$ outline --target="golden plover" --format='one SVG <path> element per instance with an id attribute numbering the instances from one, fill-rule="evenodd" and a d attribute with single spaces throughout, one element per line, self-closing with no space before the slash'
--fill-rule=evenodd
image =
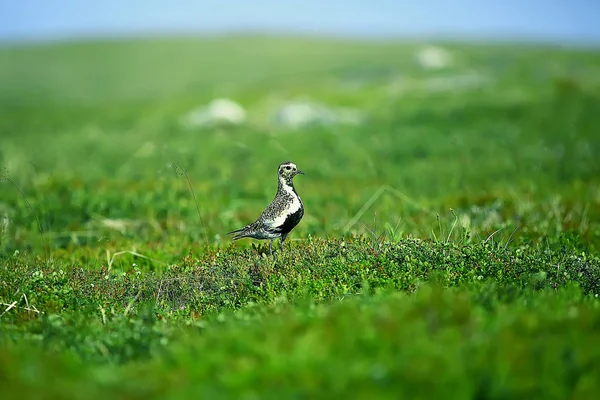
<path id="1" fill-rule="evenodd" d="M 233 241 L 246 237 L 263 240 L 270 240 L 269 245 L 269 250 L 271 255 L 273 254 L 272 245 L 275 239 L 280 238 L 280 247 L 283 251 L 283 243 L 290 232 L 300 221 L 304 214 L 304 205 L 293 184 L 293 179 L 297 174 L 305 174 L 298 169 L 294 163 L 288 161 L 280 164 L 278 168 L 278 187 L 277 192 L 273 200 L 261 214 L 256 221 L 242 228 L 226 233 L 233 234 Z"/>

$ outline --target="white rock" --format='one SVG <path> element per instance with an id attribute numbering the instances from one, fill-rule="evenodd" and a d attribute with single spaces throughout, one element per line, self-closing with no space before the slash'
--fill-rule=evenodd
<path id="1" fill-rule="evenodd" d="M 310 125 L 326 125 L 343 124 L 354 125 L 360 123 L 363 118 L 362 112 L 351 108 L 334 108 L 328 107 L 320 103 L 308 101 L 294 101 L 285 104 L 277 109 L 273 114 L 272 121 L 277 125 L 293 128 L 298 128 Z"/>
<path id="2" fill-rule="evenodd" d="M 219 98 L 212 101 L 207 105 L 196 108 L 183 116 L 182 123 L 189 127 L 202 127 L 218 125 L 240 125 L 246 122 L 247 116 L 246 110 L 240 105 L 232 100 L 224 98 Z"/>
<path id="3" fill-rule="evenodd" d="M 452 63 L 452 55 L 447 51 L 439 47 L 431 46 L 427 46 L 418 50 L 416 54 L 416 58 L 421 67 L 425 69 L 443 69 L 449 67 Z"/>

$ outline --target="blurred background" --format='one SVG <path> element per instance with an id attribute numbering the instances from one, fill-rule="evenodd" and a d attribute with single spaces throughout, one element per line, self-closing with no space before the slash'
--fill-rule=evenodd
<path id="1" fill-rule="evenodd" d="M 17 2 L 3 1 L 0 7 L 0 36 L 4 41 L 73 39 L 87 37 L 133 35 L 206 34 L 240 32 L 298 33 L 320 35 L 336 35 L 362 37 L 456 37 L 478 39 L 504 39 L 564 42 L 597 43 L 600 37 L 597 21 L 598 4 L 592 0 L 560 1 L 533 0 L 525 2 L 514 0 L 487 2 L 468 0 L 445 1 L 437 0 L 400 2 L 391 0 L 379 0 L 368 2 L 353 0 L 347 1 L 339 0 L 319 1 L 315 0 L 293 1 L 258 0 L 250 2 L 242 0 L 226 1 L 161 0 L 149 2 L 141 0 L 92 2 L 83 2 L 75 0 L 25 0 Z"/>
<path id="2" fill-rule="evenodd" d="M 252 221 L 274 195 L 276 165 L 292 159 L 307 174 L 296 181 L 298 190 L 305 200 L 307 213 L 292 239 L 382 231 L 397 237 L 411 235 L 425 238 L 459 232 L 455 225 L 485 239 L 490 233 L 519 231 L 510 240 L 575 229 L 593 242 L 598 234 L 591 226 L 598 211 L 598 127 L 600 76 L 598 2 L 589 1 L 385 1 L 141 1 L 1 1 L 0 7 L 0 166 L 4 167 L 0 204 L 3 250 L 42 245 L 36 215 L 50 245 L 62 250 L 87 244 L 93 253 L 142 244 L 155 258 L 170 259 L 189 246 L 221 242 L 223 233 Z"/>

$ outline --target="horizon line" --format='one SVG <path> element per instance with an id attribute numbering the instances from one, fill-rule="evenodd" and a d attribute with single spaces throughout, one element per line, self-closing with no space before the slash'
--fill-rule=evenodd
<path id="1" fill-rule="evenodd" d="M 0 37 L 0 46 L 13 45 L 34 45 L 80 43 L 111 41 L 174 39 L 192 39 L 215 38 L 249 36 L 247 37 L 286 38 L 378 42 L 454 42 L 465 43 L 522 44 L 600 48 L 600 40 L 592 38 L 557 37 L 552 35 L 539 35 L 512 33 L 489 32 L 481 34 L 440 32 L 436 33 L 373 33 L 369 34 L 359 33 L 316 31 L 297 29 L 236 28 L 217 30 L 211 29 L 157 30 L 122 32 L 88 32 L 76 34 L 35 35 L 12 37 Z"/>

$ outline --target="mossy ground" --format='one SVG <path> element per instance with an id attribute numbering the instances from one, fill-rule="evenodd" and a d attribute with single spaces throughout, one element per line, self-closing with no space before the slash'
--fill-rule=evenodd
<path id="1" fill-rule="evenodd" d="M 412 43 L 378 43 L 291 38 L 233 37 L 205 39 L 165 39 L 32 45 L 0 48 L 0 164 L 5 168 L 0 186 L 0 379 L 3 398 L 168 398 L 279 398 L 348 396 L 362 398 L 594 398 L 600 374 L 600 177 L 600 100 L 600 56 L 596 51 L 520 45 L 440 44 L 453 54 L 454 64 L 440 71 L 423 70 L 413 58 L 420 45 Z M 296 182 L 307 212 L 283 251 L 267 257 L 265 244 L 248 240 L 232 243 L 222 234 L 253 220 L 274 195 L 276 165 L 291 159 L 307 174 Z M 283 101 L 304 98 L 362 110 L 368 117 L 361 125 L 312 126 L 296 130 L 273 126 L 268 113 Z M 217 97 L 231 97 L 248 109 L 249 123 L 240 127 L 187 128 L 179 122 L 182 114 Z"/>

